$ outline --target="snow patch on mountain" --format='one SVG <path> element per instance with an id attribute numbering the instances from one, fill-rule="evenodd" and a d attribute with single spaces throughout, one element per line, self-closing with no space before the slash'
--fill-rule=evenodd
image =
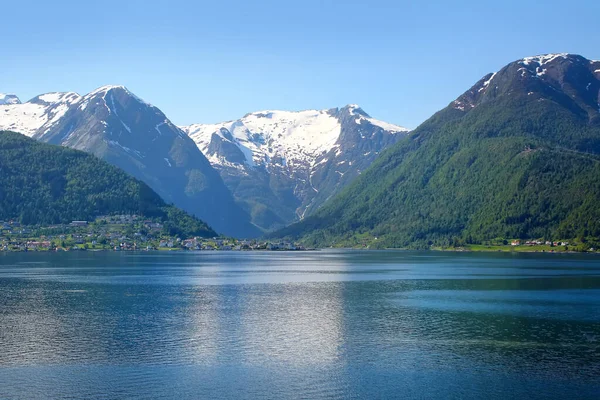
<path id="1" fill-rule="evenodd" d="M 16 103 L 6 105 L 0 108 L 0 129 L 14 131 L 30 137 L 37 133 L 40 130 L 48 131 L 54 123 L 64 116 L 71 106 L 81 100 L 81 96 L 75 93 L 69 92 L 67 93 L 50 93 L 38 96 L 26 103 Z"/>
<path id="2" fill-rule="evenodd" d="M 128 89 L 124 86 L 120 85 L 106 85 L 98 88 L 87 94 L 86 97 L 93 97 L 100 94 L 104 95 L 111 90 L 116 89 L 120 89 L 125 91 L 128 93 L 130 93 Z"/>
<path id="3" fill-rule="evenodd" d="M 23 134 L 30 137 L 42 126 L 48 121 L 48 116 L 46 112 L 47 107 L 39 104 L 24 103 L 22 104 L 9 105 L 9 106 L 0 108 L 0 130 L 8 130 Z"/>
<path id="4" fill-rule="evenodd" d="M 132 132 L 130 127 L 124 122 L 122 120 L 120 121 L 124 128 L 130 133 Z"/>
<path id="5" fill-rule="evenodd" d="M 409 132 L 409 129 L 396 125 L 382 121 L 369 117 L 357 112 L 361 108 L 355 104 L 347 105 L 350 115 L 356 116 L 355 122 L 360 125 L 363 121 L 367 121 L 373 125 L 381 128 L 392 133 L 405 132 Z"/>
<path id="6" fill-rule="evenodd" d="M 296 112 L 268 110 L 248 114 L 238 121 L 233 121 L 217 124 L 198 124 L 179 127 L 194 140 L 202 152 L 214 163 L 223 164 L 224 160 L 214 157 L 208 149 L 214 133 L 224 140 L 234 143 L 245 156 L 247 165 L 251 167 L 255 166 L 272 164 L 274 159 L 278 160 L 280 166 L 313 160 L 317 155 L 331 150 L 340 136 L 341 128 L 339 121 L 325 110 L 311 110 Z M 229 132 L 233 141 L 226 137 Z"/>
<path id="7" fill-rule="evenodd" d="M 481 92 L 487 89 L 487 88 L 490 84 L 492 80 L 493 80 L 497 73 L 495 72 L 494 72 L 489 79 L 484 82 L 481 88 L 479 88 L 478 92 Z"/>
<path id="8" fill-rule="evenodd" d="M 142 160 L 145 156 L 144 154 L 137 150 L 129 148 L 129 147 L 123 145 L 117 141 L 109 140 L 104 140 L 106 143 L 112 146 L 117 147 L 122 149 L 128 153 Z"/>
<path id="9" fill-rule="evenodd" d="M 266 166 L 264 167 L 293 168 L 299 165 L 316 165 L 320 156 L 336 148 L 342 129 L 340 120 L 329 110 L 308 110 L 295 112 L 289 111 L 267 110 L 248 114 L 239 120 L 215 124 L 197 124 L 179 127 L 190 136 L 213 165 L 233 167 L 239 169 L 240 165 L 228 161 L 223 157 L 211 151 L 212 135 L 217 135 L 222 141 L 233 144 L 244 154 L 246 167 Z M 369 117 L 357 105 L 353 104 L 346 107 L 358 125 L 366 122 L 392 133 L 407 133 L 408 129 Z"/>
<path id="10" fill-rule="evenodd" d="M 556 59 L 560 57 L 561 58 L 566 59 L 571 55 L 568 53 L 558 53 L 554 54 L 548 54 L 526 57 L 521 60 L 521 64 L 528 65 L 535 63 L 541 66 L 551 62 Z"/>
<path id="11" fill-rule="evenodd" d="M 127 93 L 131 97 L 140 103 L 145 105 L 149 107 L 154 107 L 153 105 L 145 101 L 133 93 L 126 87 L 122 85 L 107 85 L 100 87 L 86 95 L 85 97 L 93 97 L 97 95 L 102 94 L 104 99 L 108 93 L 113 90 L 121 90 Z M 108 103 L 107 106 L 108 108 Z"/>
<path id="12" fill-rule="evenodd" d="M 392 133 L 405 132 L 409 132 L 409 129 L 396 125 L 368 117 L 361 116 L 355 121 L 360 124 L 362 120 L 366 120 L 372 124 Z"/>
<path id="13" fill-rule="evenodd" d="M 166 121 L 164 121 L 160 123 L 155 126 L 155 130 L 158 132 L 159 136 L 162 136 L 162 132 L 160 131 L 160 127 L 166 124 Z"/>
<path id="14" fill-rule="evenodd" d="M 52 93 L 47 93 L 39 96 L 33 99 L 32 102 L 40 102 L 45 103 L 51 105 L 56 103 L 67 104 L 71 104 L 76 102 L 80 100 L 81 96 L 79 94 L 72 92 L 50 92 Z"/>
<path id="15" fill-rule="evenodd" d="M 467 111 L 475 107 L 474 103 L 459 101 L 461 100 L 456 100 L 451 104 L 454 106 L 452 107 L 461 111 Z"/>

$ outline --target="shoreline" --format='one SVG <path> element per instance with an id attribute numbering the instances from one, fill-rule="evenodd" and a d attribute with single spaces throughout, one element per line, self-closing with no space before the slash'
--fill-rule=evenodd
<path id="1" fill-rule="evenodd" d="M 473 249 L 465 248 L 461 249 L 459 248 L 455 249 L 445 248 L 436 248 L 434 249 L 430 249 L 431 251 L 444 252 L 453 252 L 476 253 L 509 253 L 520 254 L 524 253 L 547 254 L 600 254 L 600 251 L 578 251 L 572 250 L 550 251 L 535 249 L 525 249 L 521 250 L 509 249 Z"/>
<path id="2" fill-rule="evenodd" d="M 0 254 L 7 253 L 69 253 L 102 252 L 127 253 L 135 253 L 180 252 L 198 253 L 227 252 L 271 252 L 275 253 L 280 252 L 303 252 L 318 251 L 323 250 L 315 248 L 307 249 L 296 249 L 292 250 L 284 249 L 271 250 L 265 249 L 240 249 L 242 250 L 226 249 L 198 250 L 194 250 L 175 248 L 164 248 L 160 249 L 152 249 L 148 250 L 144 249 L 126 249 L 122 250 L 106 249 L 39 249 L 17 250 L 0 250 Z"/>
<path id="3" fill-rule="evenodd" d="M 195 253 L 232 252 L 268 252 L 272 253 L 289 252 L 314 252 L 326 250 L 369 251 L 412 251 L 435 252 L 468 253 L 510 253 L 519 254 L 524 253 L 547 254 L 589 254 L 600 255 L 600 251 L 550 250 L 536 248 L 534 246 L 517 249 L 511 246 L 488 246 L 484 247 L 472 248 L 467 247 L 453 248 L 447 248 L 437 247 L 426 249 L 392 248 L 377 249 L 350 247 L 336 247 L 293 249 L 239 249 L 241 250 L 229 249 L 193 250 L 177 248 L 138 249 L 115 250 L 110 248 L 104 249 L 39 249 L 17 250 L 0 250 L 0 254 L 9 253 L 74 253 L 85 252 L 144 253 L 162 253 L 166 252 Z"/>

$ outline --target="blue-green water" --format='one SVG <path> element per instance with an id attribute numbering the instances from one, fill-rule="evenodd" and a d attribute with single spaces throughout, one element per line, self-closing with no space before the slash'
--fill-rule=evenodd
<path id="1" fill-rule="evenodd" d="M 398 398 L 403 399 L 600 398 L 600 257 L 580 255 L 535 255 L 393 252 L 324 251 L 295 253 L 138 253 L 0 254 L 0 399 L 69 398 L 171 398 L 184 399 L 293 398 Z"/>

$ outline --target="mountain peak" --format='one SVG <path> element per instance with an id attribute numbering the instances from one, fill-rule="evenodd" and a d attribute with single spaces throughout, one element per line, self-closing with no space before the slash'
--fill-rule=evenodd
<path id="1" fill-rule="evenodd" d="M 537 77 L 542 77 L 546 72 L 548 68 L 558 69 L 562 75 L 568 71 L 566 70 L 574 66 L 579 66 L 588 69 L 594 65 L 595 61 L 587 59 L 579 55 L 567 53 L 554 53 L 552 54 L 548 54 L 526 57 L 513 63 L 520 67 L 531 72 L 534 72 Z"/>
<path id="2" fill-rule="evenodd" d="M 490 101 L 501 96 L 534 96 L 534 98 L 546 98 L 563 103 L 577 103 L 573 106 L 590 112 L 591 117 L 596 115 L 599 107 L 600 99 L 598 95 L 598 89 L 600 85 L 600 62 L 591 60 L 577 54 L 565 53 L 550 53 L 522 58 L 510 63 L 495 73 L 491 73 L 483 77 L 470 89 L 452 103 L 452 108 L 465 112 L 469 111 L 482 103 Z"/>
<path id="3" fill-rule="evenodd" d="M 371 117 L 357 104 L 349 104 L 347 105 L 340 110 L 342 111 L 346 111 L 351 115 L 361 115 L 365 117 Z"/>
<path id="4" fill-rule="evenodd" d="M 21 104 L 20 100 L 16 95 L 12 94 L 8 94 L 0 93 L 0 105 L 2 105 Z"/>
<path id="5" fill-rule="evenodd" d="M 101 87 L 100 87 L 89 93 L 86 97 L 93 97 L 97 95 L 102 95 L 103 98 L 107 93 L 111 92 L 122 93 L 131 97 L 142 103 L 150 106 L 150 104 L 146 102 L 129 90 L 126 86 L 120 85 L 106 85 Z"/>
<path id="6" fill-rule="evenodd" d="M 596 60 L 590 60 L 578 54 L 570 53 L 548 53 L 546 54 L 537 55 L 533 56 L 525 57 L 517 62 L 525 65 L 534 64 L 544 65 L 559 60 L 579 61 L 592 63 L 590 64 L 600 62 Z"/>
<path id="7" fill-rule="evenodd" d="M 526 57 L 518 61 L 526 65 L 528 65 L 532 63 L 536 63 L 540 65 L 545 65 L 543 64 L 549 63 L 555 60 L 560 58 L 565 59 L 576 57 L 582 57 L 580 56 L 568 53 L 550 53 L 546 54 Z"/>
<path id="8" fill-rule="evenodd" d="M 123 90 L 127 92 L 129 92 L 129 91 L 125 86 L 121 85 L 105 85 L 98 88 L 89 94 L 96 93 L 107 92 L 111 90 L 117 89 L 118 90 Z"/>
<path id="9" fill-rule="evenodd" d="M 95 101 L 94 99 L 100 98 L 100 101 L 104 102 L 109 113 L 115 108 L 115 104 L 119 101 L 115 100 L 120 97 L 121 101 L 128 98 L 132 99 L 144 107 L 155 108 L 153 105 L 145 101 L 136 95 L 123 85 L 107 85 L 100 87 L 84 96 L 84 100 L 80 106 L 82 110 L 85 109 L 90 101 Z"/>

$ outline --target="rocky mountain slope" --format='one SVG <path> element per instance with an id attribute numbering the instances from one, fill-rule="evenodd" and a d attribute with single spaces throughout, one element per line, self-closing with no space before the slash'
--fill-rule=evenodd
<path id="1" fill-rule="evenodd" d="M 20 104 L 20 100 L 16 95 L 12 94 L 8 94 L 0 93 L 0 105 L 15 104 Z"/>
<path id="2" fill-rule="evenodd" d="M 350 105 L 340 109 L 309 110 L 297 112 L 279 111 L 264 111 L 251 113 L 238 120 L 215 124 L 199 124 L 181 127 L 195 142 L 221 176 L 238 201 L 252 216 L 252 221 L 265 230 L 272 230 L 308 216 L 368 167 L 382 150 L 409 134 L 407 129 L 372 118 L 356 105 Z"/>
<path id="3" fill-rule="evenodd" d="M 496 73 L 488 74 L 446 108 L 437 113 L 375 161 L 373 165 L 340 194 L 307 219 L 280 231 L 275 235 L 301 238 L 308 243 L 320 245 L 368 245 L 376 247 L 425 247 L 469 242 L 475 243 L 494 238 L 600 238 L 600 95 L 600 62 L 569 54 L 549 54 L 521 59 L 509 64 Z"/>
<path id="4" fill-rule="evenodd" d="M 91 153 L 117 166 L 146 183 L 164 199 L 208 222 L 217 232 L 238 237 L 253 237 L 261 232 L 250 221 L 250 217 L 235 201 L 219 175 L 189 137 L 177 127 L 157 108 L 145 102 L 122 86 L 104 86 L 84 96 L 73 93 L 50 93 L 38 96 L 23 104 L 14 97 L 3 96 L 5 104 L 0 106 L 0 129 L 16 131 L 43 142 L 65 146 Z"/>

